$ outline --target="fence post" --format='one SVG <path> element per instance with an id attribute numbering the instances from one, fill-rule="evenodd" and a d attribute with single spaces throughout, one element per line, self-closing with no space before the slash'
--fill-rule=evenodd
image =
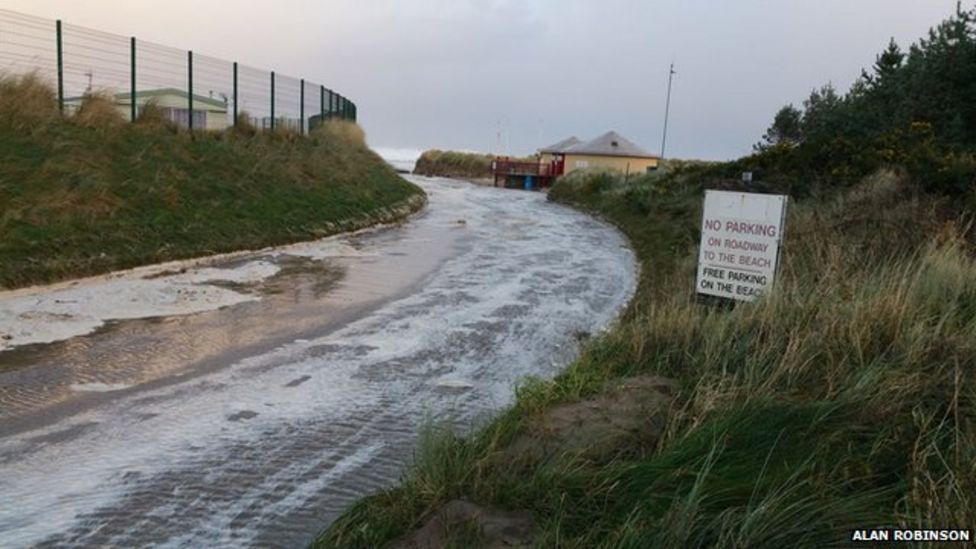
<path id="1" fill-rule="evenodd" d="M 233 66 L 233 101 L 234 105 L 233 110 L 233 125 L 235 128 L 238 124 L 239 113 L 238 106 L 238 63 L 234 61 Z"/>
<path id="2" fill-rule="evenodd" d="M 130 85 L 130 112 L 131 122 L 135 122 L 137 117 L 137 108 L 136 104 L 137 88 L 137 51 L 136 38 L 131 36 L 130 42 L 131 64 L 131 72 L 130 76 L 131 80 Z"/>
<path id="3" fill-rule="evenodd" d="M 63 42 L 62 21 L 57 19 L 56 24 L 56 38 L 57 60 L 57 85 L 59 108 L 62 115 L 64 114 L 65 103 L 64 92 L 63 54 Z"/>
<path id="4" fill-rule="evenodd" d="M 324 125 L 325 121 L 325 114 L 326 110 L 325 103 L 325 90 L 324 85 L 320 85 L 320 126 Z"/>
<path id="5" fill-rule="evenodd" d="M 300 132 L 303 136 L 305 133 L 305 80 L 301 78 L 300 85 Z"/>
<path id="6" fill-rule="evenodd" d="M 193 113 L 194 115 L 193 86 L 193 52 L 188 50 L 188 127 L 191 132 L 194 130 Z"/>
<path id="7" fill-rule="evenodd" d="M 270 81 L 271 85 L 270 92 L 270 111 L 271 125 L 270 129 L 274 132 L 276 124 L 275 115 L 275 72 L 271 70 L 270 77 Z"/>

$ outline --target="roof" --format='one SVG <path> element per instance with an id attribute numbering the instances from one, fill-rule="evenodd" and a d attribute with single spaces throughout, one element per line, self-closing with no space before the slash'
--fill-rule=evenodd
<path id="1" fill-rule="evenodd" d="M 566 154 L 605 156 L 632 157 L 643 158 L 659 158 L 647 152 L 629 140 L 614 131 L 610 131 L 588 142 L 579 144 L 568 148 L 563 151 Z"/>
<path id="2" fill-rule="evenodd" d="M 186 91 L 175 88 L 162 88 L 160 89 L 146 90 L 136 91 L 136 97 L 137 99 L 167 96 L 175 96 L 189 100 L 189 95 Z M 194 103 L 218 108 L 226 112 L 227 108 L 227 104 L 222 100 L 196 94 L 193 94 Z M 113 98 L 121 104 L 126 105 L 130 104 L 130 92 L 114 94 Z M 84 96 L 65 98 L 65 102 L 80 102 L 84 100 Z"/>
<path id="3" fill-rule="evenodd" d="M 189 95 L 186 91 L 175 88 L 163 88 L 151 90 L 142 90 L 136 92 L 136 99 L 158 97 L 170 95 L 188 99 Z M 214 107 L 218 107 L 226 110 L 227 104 L 222 100 L 196 94 L 193 94 L 193 102 Z M 121 100 L 128 101 L 130 97 L 130 93 L 122 93 L 114 95 L 116 99 Z"/>
<path id="4" fill-rule="evenodd" d="M 550 146 L 539 149 L 539 153 L 561 153 L 566 149 L 582 143 L 582 141 L 575 136 L 570 137 L 562 140 Z"/>

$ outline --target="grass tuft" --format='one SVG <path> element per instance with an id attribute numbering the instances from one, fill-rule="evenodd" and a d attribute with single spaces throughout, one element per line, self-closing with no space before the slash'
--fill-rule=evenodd
<path id="1" fill-rule="evenodd" d="M 234 136 L 243 137 L 255 137 L 259 132 L 258 128 L 254 125 L 252 116 L 248 111 L 242 111 L 238 113 L 235 125 L 229 129 L 229 133 Z"/>
<path id="2" fill-rule="evenodd" d="M 120 111 L 113 96 L 105 91 L 86 94 L 83 98 L 80 106 L 71 119 L 82 126 L 96 130 L 107 131 L 116 130 L 128 122 Z"/>
<path id="3" fill-rule="evenodd" d="M 0 75 L 0 124 L 18 131 L 38 131 L 45 126 L 56 122 L 60 117 L 56 94 L 46 81 L 35 73 L 29 73 L 25 75 Z"/>
<path id="4" fill-rule="evenodd" d="M 324 140 L 329 140 L 354 144 L 362 147 L 366 147 L 366 138 L 365 133 L 360 126 L 352 122 L 335 119 L 327 121 L 313 132 Z"/>
<path id="5" fill-rule="evenodd" d="M 177 131 L 176 125 L 171 122 L 165 115 L 161 107 L 159 107 L 158 103 L 155 99 L 151 99 L 144 104 L 140 110 L 135 122 L 136 126 L 144 126 L 157 129 L 168 129 L 171 131 Z"/>

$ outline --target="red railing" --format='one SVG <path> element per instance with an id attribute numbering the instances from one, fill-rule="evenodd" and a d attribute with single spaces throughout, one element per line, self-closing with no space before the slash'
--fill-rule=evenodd
<path id="1" fill-rule="evenodd" d="M 505 175 L 520 176 L 555 177 L 563 174 L 563 162 L 557 162 L 546 163 L 536 162 L 522 162 L 499 159 L 494 161 L 493 166 L 493 171 L 496 176 L 507 176 Z"/>

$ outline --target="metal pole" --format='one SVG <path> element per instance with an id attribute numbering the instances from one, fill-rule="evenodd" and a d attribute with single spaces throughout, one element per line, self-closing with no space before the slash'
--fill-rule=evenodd
<path id="1" fill-rule="evenodd" d="M 300 85 L 301 89 L 300 90 L 300 133 L 304 135 L 305 131 L 305 80 L 301 78 Z"/>
<path id="2" fill-rule="evenodd" d="M 233 111 L 233 125 L 236 127 L 238 123 L 239 114 L 238 105 L 238 63 L 234 61 L 233 66 L 233 104 L 234 102 Z"/>
<path id="3" fill-rule="evenodd" d="M 669 70 L 668 93 L 667 91 L 666 110 L 662 142 L 661 153 L 661 159 L 663 163 L 665 156 L 665 152 L 668 127 L 671 96 L 673 77 L 676 73 L 674 70 L 674 64 L 672 62 Z"/>
<path id="4" fill-rule="evenodd" d="M 275 127 L 274 120 L 274 71 L 271 71 L 271 131 L 274 131 L 274 125 Z"/>
<path id="5" fill-rule="evenodd" d="M 194 123 L 193 118 L 194 104 L 193 97 L 194 93 L 193 78 L 193 52 L 188 50 L 188 127 L 191 132 L 194 130 Z"/>
<path id="6" fill-rule="evenodd" d="M 137 113 L 136 101 L 137 89 L 137 51 L 136 38 L 131 36 L 130 46 L 131 54 L 131 72 L 130 95 L 130 114 L 132 123 L 136 121 Z"/>
<path id="7" fill-rule="evenodd" d="M 333 110 L 334 92 L 330 89 L 329 91 L 328 89 L 328 116 L 331 121 Z"/>
<path id="8" fill-rule="evenodd" d="M 320 126 L 324 124 L 325 120 L 325 114 L 326 110 L 325 103 L 325 90 L 324 86 L 320 86 Z"/>
<path id="9" fill-rule="evenodd" d="M 57 19 L 56 24 L 56 39 L 57 59 L 58 99 L 60 112 L 63 116 L 65 107 L 64 88 L 63 57 L 63 42 L 62 21 Z"/>

